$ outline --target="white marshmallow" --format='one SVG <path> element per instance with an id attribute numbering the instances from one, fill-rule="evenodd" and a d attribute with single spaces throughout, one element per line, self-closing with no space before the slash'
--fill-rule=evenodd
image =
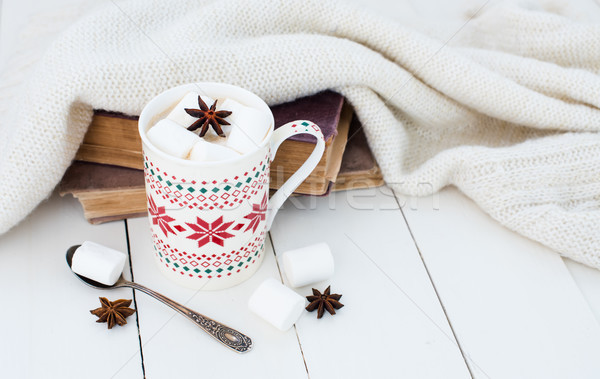
<path id="1" fill-rule="evenodd" d="M 230 123 L 230 125 L 219 125 L 226 136 L 227 138 L 230 134 L 232 129 L 231 120 L 230 122 L 228 118 L 226 118 Z M 223 110 L 227 111 L 231 111 L 231 110 L 224 107 L 223 104 L 225 104 L 226 99 L 218 99 L 216 110 L 219 111 Z M 220 137 L 218 140 L 223 142 L 224 144 L 227 140 L 223 138 L 217 135 L 217 134 L 211 127 L 208 132 L 205 136 L 205 138 L 211 136 L 216 137 Z"/>
<path id="2" fill-rule="evenodd" d="M 188 156 L 190 151 L 199 139 L 198 135 L 183 128 L 173 121 L 168 119 L 162 119 L 147 131 L 147 136 L 151 143 L 160 150 L 172 156 L 185 159 Z"/>
<path id="3" fill-rule="evenodd" d="M 207 133 L 202 139 L 207 142 L 221 146 L 227 147 L 229 149 L 227 146 L 227 136 L 223 137 L 218 136 L 217 134 L 213 132 L 214 133 Z M 225 133 L 225 129 L 223 129 L 224 131 Z"/>
<path id="4" fill-rule="evenodd" d="M 286 278 L 292 287 L 299 287 L 331 278 L 334 272 L 334 260 L 329 247 L 326 243 L 320 243 L 285 252 L 281 257 L 282 263 Z"/>
<path id="5" fill-rule="evenodd" d="M 251 311 L 271 324 L 282 331 L 288 330 L 298 319 L 304 310 L 305 304 L 305 298 L 299 295 L 273 278 L 268 278 L 254 291 L 248 302 L 248 306 Z"/>
<path id="6" fill-rule="evenodd" d="M 90 241 L 85 241 L 75 252 L 72 259 L 71 267 L 74 272 L 82 276 L 107 285 L 114 285 L 122 273 L 125 264 L 126 256 L 124 253 Z"/>
<path id="7" fill-rule="evenodd" d="M 202 161 L 206 162 L 215 161 L 225 160 L 240 156 L 240 154 L 233 150 L 225 146 L 213 143 L 208 142 L 201 138 L 194 146 L 191 151 L 189 155 L 189 160 L 198 161 Z"/>
<path id="8" fill-rule="evenodd" d="M 269 115 L 254 108 L 248 107 L 230 99 L 226 99 L 220 108 L 233 112 L 226 120 L 231 123 L 231 131 L 228 136 L 227 145 L 240 153 L 245 153 L 256 149 L 265 138 L 271 126 Z"/>
<path id="9" fill-rule="evenodd" d="M 199 94 L 194 92 L 187 93 L 173 109 L 166 118 L 173 121 L 186 129 L 199 119 L 188 114 L 185 110 L 185 108 L 200 109 L 198 102 L 198 98 Z M 202 99 L 206 104 L 209 108 L 214 103 L 214 99 L 207 96 L 201 96 Z"/>

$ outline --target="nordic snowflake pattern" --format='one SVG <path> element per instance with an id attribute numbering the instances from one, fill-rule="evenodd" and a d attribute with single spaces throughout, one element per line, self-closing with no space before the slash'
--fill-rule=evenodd
<path id="1" fill-rule="evenodd" d="M 175 219 L 167 215 L 164 206 L 157 207 L 157 206 L 152 196 L 148 196 L 148 208 L 153 225 L 158 225 L 165 235 L 166 237 L 169 232 L 175 235 L 176 233 L 173 229 L 168 223 L 176 220 Z"/>
<path id="2" fill-rule="evenodd" d="M 228 238 L 234 237 L 234 235 L 226 231 L 233 223 L 233 221 L 225 223 L 222 215 L 214 221 L 210 223 L 205 221 L 198 217 L 195 224 L 189 223 L 185 223 L 195 232 L 185 238 L 196 240 L 198 241 L 198 247 L 202 247 L 208 243 L 212 242 L 220 246 L 224 246 L 224 240 Z"/>
<path id="3" fill-rule="evenodd" d="M 266 219 L 267 203 L 267 197 L 265 192 L 262 200 L 260 204 L 253 204 L 253 208 L 252 212 L 243 218 L 250 220 L 250 222 L 245 230 L 246 231 L 252 229 L 253 234 L 256 231 L 261 221 L 263 221 Z"/>

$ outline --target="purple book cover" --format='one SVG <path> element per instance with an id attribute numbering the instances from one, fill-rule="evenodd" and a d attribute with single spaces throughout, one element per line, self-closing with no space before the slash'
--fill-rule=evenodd
<path id="1" fill-rule="evenodd" d="M 84 191 L 143 187 L 145 183 L 143 170 L 122 167 L 88 162 L 74 161 L 64 175 L 59 185 L 59 191 L 61 194 L 68 193 L 75 191 Z"/>
<path id="2" fill-rule="evenodd" d="M 308 120 L 313 122 L 319 126 L 324 135 L 325 141 L 329 141 L 331 137 L 337 135 L 337 128 L 344 100 L 343 96 L 330 90 L 328 90 L 313 95 L 294 100 L 294 101 L 277 105 L 271 107 L 274 116 L 275 124 L 275 129 L 286 123 L 297 120 Z M 300 134 L 292 137 L 290 139 L 303 142 L 316 143 L 316 139 L 312 136 L 304 134 Z"/>

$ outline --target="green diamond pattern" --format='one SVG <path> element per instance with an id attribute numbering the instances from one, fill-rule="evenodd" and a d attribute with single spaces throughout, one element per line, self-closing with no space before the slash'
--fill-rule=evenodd
<path id="1" fill-rule="evenodd" d="M 190 183 L 183 179 L 171 179 L 160 176 L 165 174 L 156 167 L 151 167 L 145 160 L 144 165 L 149 166 L 146 172 L 157 182 L 163 182 L 157 190 L 160 195 L 164 191 L 163 198 L 170 196 L 176 196 L 178 200 L 190 208 L 197 207 L 202 209 L 209 206 L 199 195 L 206 195 L 213 204 L 209 207 L 216 207 L 231 206 L 236 202 L 240 202 L 241 196 L 245 199 L 256 194 L 263 189 L 264 185 L 268 187 L 268 178 L 269 160 L 266 156 L 261 165 L 255 167 L 234 179 L 225 179 L 222 184 L 215 185 L 216 182 L 210 184 L 205 181 L 201 184 L 196 182 Z M 200 201 L 200 205 L 192 202 L 196 201 L 190 198 L 190 193 Z M 265 183 L 257 183 L 261 175 L 265 175 Z M 252 184 L 252 187 L 248 193 L 248 188 L 242 192 L 241 189 Z M 218 200 L 211 196 L 215 196 L 220 196 Z M 189 266 L 190 273 L 194 268 Z"/>
<path id="2" fill-rule="evenodd" d="M 171 264 L 177 268 L 182 268 L 186 273 L 191 271 L 197 274 L 205 273 L 210 274 L 214 271 L 209 268 L 203 270 L 200 268 L 193 268 L 186 265 L 175 262 L 171 262 L 171 260 L 162 254 L 156 246 L 152 246 L 158 253 L 160 257 L 165 259 L 166 262 Z M 247 259 L 239 262 L 226 268 L 217 268 L 215 271 L 220 274 L 226 270 L 231 272 L 233 270 L 237 267 L 241 267 L 245 265 L 243 264 L 249 263 L 263 251 L 264 245 L 264 241 L 254 252 L 252 256 L 247 257 Z"/>

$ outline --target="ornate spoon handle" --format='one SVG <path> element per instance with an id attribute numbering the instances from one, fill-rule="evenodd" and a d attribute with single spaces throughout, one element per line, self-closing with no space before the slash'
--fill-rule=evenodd
<path id="1" fill-rule="evenodd" d="M 236 330 L 194 311 L 170 299 L 165 296 L 146 287 L 136 283 L 124 280 L 120 280 L 114 285 L 121 287 L 130 287 L 141 291 L 151 296 L 169 306 L 198 325 L 202 329 L 211 336 L 229 348 L 239 353 L 243 353 L 252 349 L 253 345 L 251 338 L 243 334 Z"/>

